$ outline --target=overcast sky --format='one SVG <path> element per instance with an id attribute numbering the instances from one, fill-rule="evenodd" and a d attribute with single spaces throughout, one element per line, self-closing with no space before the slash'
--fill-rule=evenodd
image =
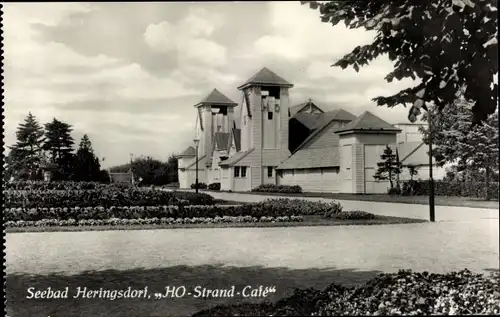
<path id="1" fill-rule="evenodd" d="M 311 99 L 326 110 L 342 108 L 356 115 L 368 110 L 392 123 L 407 122 L 407 108 L 378 107 L 370 100 L 375 96 L 391 94 L 412 85 L 411 80 L 387 84 L 383 78 L 391 69 L 391 63 L 385 58 L 376 61 L 358 72 L 329 66 L 357 45 L 370 43 L 374 35 L 363 30 L 347 30 L 343 24 L 333 27 L 320 21 L 319 13 L 295 2 L 201 3 L 92 3 L 4 4 L 4 33 L 5 143 L 10 146 L 15 140 L 16 128 L 30 110 L 42 124 L 55 117 L 74 126 L 73 136 L 77 144 L 84 133 L 89 134 L 97 156 L 106 158 L 104 166 L 126 163 L 130 155 L 148 155 L 165 160 L 170 154 L 184 150 L 192 141 L 196 116 L 194 106 L 215 87 L 239 104 L 242 97 L 237 87 L 265 66 L 295 85 L 291 92 L 291 105 Z"/>

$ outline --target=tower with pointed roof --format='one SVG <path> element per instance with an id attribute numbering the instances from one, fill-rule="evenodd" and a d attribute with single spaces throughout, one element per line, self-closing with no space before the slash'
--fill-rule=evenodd
<path id="1" fill-rule="evenodd" d="M 237 88 L 243 93 L 243 104 L 240 115 L 241 140 L 240 142 L 242 151 L 252 151 L 252 158 L 251 172 L 252 188 L 270 180 L 264 180 L 264 170 L 275 169 L 281 162 L 288 158 L 290 154 L 288 146 L 288 120 L 289 98 L 289 90 L 293 85 L 269 69 L 265 67 L 257 73 L 242 85 Z"/>
<path id="2" fill-rule="evenodd" d="M 234 108 L 238 105 L 215 88 L 213 91 L 195 106 L 198 111 L 197 116 L 197 132 L 200 138 L 199 153 L 198 152 L 200 158 L 205 158 L 205 162 L 210 162 L 209 158 L 211 157 L 213 149 L 213 145 L 212 143 L 214 136 L 217 132 L 222 132 L 229 133 L 232 127 L 232 123 L 234 119 Z"/>

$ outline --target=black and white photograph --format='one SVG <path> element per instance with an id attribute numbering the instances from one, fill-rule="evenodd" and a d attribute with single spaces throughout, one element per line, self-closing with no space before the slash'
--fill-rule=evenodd
<path id="1" fill-rule="evenodd" d="M 3 168 L 2 173 L 4 315 L 11 317 L 338 316 L 500 315 L 498 60 L 498 0 L 338 0 L 328 1 L 5 2 L 1 3 Z"/>

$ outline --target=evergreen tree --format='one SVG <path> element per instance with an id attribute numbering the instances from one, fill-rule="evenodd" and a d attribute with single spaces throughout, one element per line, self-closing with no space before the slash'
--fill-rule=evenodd
<path id="1" fill-rule="evenodd" d="M 433 153 L 437 166 L 442 166 L 447 163 L 456 163 L 462 166 L 464 158 L 461 146 L 465 141 L 471 129 L 473 115 L 472 110 L 473 104 L 466 101 L 463 97 L 459 97 L 454 103 L 445 107 L 441 111 L 436 107 L 428 107 L 428 111 L 422 117 L 422 121 L 429 123 L 429 116 L 432 120 L 431 124 L 432 132 Z M 424 143 L 429 145 L 429 125 L 418 128 L 422 134 Z"/>
<path id="2" fill-rule="evenodd" d="M 480 122 L 494 112 L 497 106 L 498 85 L 492 81 L 498 72 L 498 58 L 497 29 L 498 13 L 496 0 L 451 0 L 419 1 L 397 0 L 389 1 L 365 0 L 361 1 L 301 1 L 309 4 L 312 9 L 319 10 L 321 21 L 334 26 L 343 21 L 347 27 L 352 29 L 361 28 L 376 32 L 373 42 L 367 45 L 359 46 L 336 62 L 333 66 L 339 66 L 344 69 L 351 65 L 356 71 L 380 56 L 387 54 L 390 60 L 394 62 L 394 69 L 384 78 L 389 82 L 406 78 L 419 79 L 419 83 L 415 86 L 403 90 L 392 96 L 378 97 L 374 99 L 379 105 L 394 106 L 412 104 L 408 118 L 414 123 L 422 109 L 427 110 L 427 104 L 432 103 L 441 109 L 454 102 L 457 91 L 466 86 L 464 97 L 468 101 L 473 101 L 474 125 Z"/>
<path id="3" fill-rule="evenodd" d="M 489 186 L 492 173 L 498 172 L 499 168 L 499 143 L 498 112 L 496 112 L 489 116 L 487 120 L 476 126 L 473 129 L 468 135 L 465 141 L 460 147 L 466 160 L 467 165 L 475 169 L 482 169 L 485 171 L 486 193 L 485 197 L 488 201 L 490 198 Z"/>
<path id="4" fill-rule="evenodd" d="M 55 118 L 49 123 L 45 124 L 45 141 L 42 148 L 47 151 L 51 163 L 56 163 L 59 167 L 59 171 L 54 175 L 54 179 L 70 179 L 72 176 L 72 171 L 74 163 L 74 158 L 73 149 L 74 141 L 71 135 L 72 129 L 71 125 L 60 121 Z"/>
<path id="5" fill-rule="evenodd" d="M 171 154 L 173 155 L 170 155 L 167 162 L 168 166 L 168 183 L 177 183 L 179 182 L 178 177 L 178 159 L 177 155 Z"/>
<path id="6" fill-rule="evenodd" d="M 397 159 L 397 156 L 393 152 L 391 148 L 387 145 L 380 157 L 381 157 L 382 161 L 377 163 L 378 167 L 377 171 L 373 177 L 378 180 L 389 180 L 390 184 L 390 188 L 394 188 L 394 181 L 397 181 L 397 176 L 401 173 L 402 165 Z"/>
<path id="7" fill-rule="evenodd" d="M 413 165 L 408 165 L 407 168 L 410 176 L 410 180 L 413 181 L 413 177 L 419 174 L 418 173 L 418 172 L 415 166 Z"/>
<path id="8" fill-rule="evenodd" d="M 16 134 L 16 141 L 15 145 L 9 147 L 10 151 L 8 155 L 6 175 L 25 178 L 36 178 L 37 172 L 40 166 L 42 150 L 43 138 L 44 133 L 42 128 L 30 111 L 23 123 L 19 124 Z"/>
<path id="9" fill-rule="evenodd" d="M 79 147 L 77 151 L 75 159 L 74 172 L 74 179 L 78 181 L 98 181 L 102 178 L 102 174 L 100 172 L 100 163 L 98 157 L 94 153 L 91 142 L 87 134 L 85 134 L 82 138 L 80 142 Z"/>

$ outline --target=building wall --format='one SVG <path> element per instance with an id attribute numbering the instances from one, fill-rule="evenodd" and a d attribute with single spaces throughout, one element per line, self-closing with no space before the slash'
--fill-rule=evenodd
<path id="1" fill-rule="evenodd" d="M 385 144 L 368 144 L 364 146 L 364 153 L 365 175 L 365 189 L 366 193 L 386 193 L 390 185 L 388 181 L 380 181 L 373 178 L 378 168 L 377 163 L 381 160 L 380 156 L 383 152 L 386 146 Z"/>
<path id="2" fill-rule="evenodd" d="M 313 169 L 283 170 L 278 178 L 278 183 L 284 185 L 299 185 L 304 192 L 329 192 L 338 193 L 341 189 L 342 181 L 339 168 L 317 168 Z"/>
<path id="3" fill-rule="evenodd" d="M 418 130 L 420 126 L 426 126 L 426 124 L 395 124 L 394 126 L 402 130 L 397 136 L 397 143 L 410 142 L 415 142 L 422 141 L 422 135 Z"/>
<path id="4" fill-rule="evenodd" d="M 212 145 L 212 141 L 214 133 L 213 120 L 212 115 L 211 108 L 208 104 L 207 106 L 201 106 L 202 112 L 201 111 L 202 117 L 204 130 L 202 134 L 201 139 L 203 139 L 203 144 L 200 144 L 199 151 L 199 155 L 200 157 L 204 155 L 211 158 L 211 153 L 213 148 Z"/>
<path id="5" fill-rule="evenodd" d="M 341 136 L 339 139 L 339 143 L 340 151 L 339 149 L 340 161 L 340 177 L 341 181 L 340 188 L 340 192 L 345 193 L 351 193 L 354 191 L 353 186 L 353 178 L 354 174 L 353 167 L 353 143 L 355 142 L 355 138 L 352 136 Z"/>
<path id="6" fill-rule="evenodd" d="M 221 168 L 221 190 L 233 190 L 233 177 L 232 179 L 233 173 L 233 169 L 230 167 L 223 167 L 225 168 Z"/>
<path id="7" fill-rule="evenodd" d="M 246 175 L 245 177 L 234 177 L 234 167 L 231 168 L 233 174 L 231 175 L 233 179 L 234 185 L 233 191 L 250 191 L 254 187 L 252 183 L 252 179 L 253 171 L 251 170 L 256 169 L 247 166 Z M 260 181 L 259 179 L 259 183 L 260 185 Z"/>

